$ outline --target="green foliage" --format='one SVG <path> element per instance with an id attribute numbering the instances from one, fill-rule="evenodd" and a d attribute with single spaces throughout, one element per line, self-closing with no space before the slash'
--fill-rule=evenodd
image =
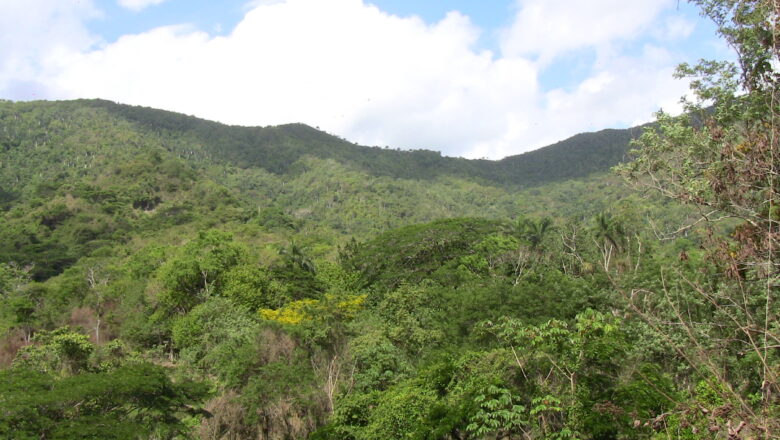
<path id="1" fill-rule="evenodd" d="M 537 420 L 534 429 L 542 435 L 563 438 L 579 433 L 600 438 L 614 436 L 621 432 L 629 432 L 632 428 L 626 414 L 628 410 L 646 412 L 657 405 L 656 401 L 642 403 L 653 406 L 643 408 L 632 397 L 623 402 L 616 397 L 624 393 L 620 379 L 615 375 L 619 368 L 617 361 L 627 353 L 628 347 L 620 323 L 617 319 L 592 310 L 588 310 L 576 316 L 573 326 L 565 322 L 553 320 L 537 326 L 528 326 L 517 320 L 506 318 L 498 323 L 487 322 L 482 325 L 485 330 L 495 335 L 499 342 L 510 350 L 522 374 L 528 396 L 527 404 L 529 420 Z"/>
<path id="2" fill-rule="evenodd" d="M 49 438 L 56 439 L 121 439 L 158 437 L 170 438 L 187 433 L 188 429 L 183 422 L 185 417 L 198 414 L 198 410 L 192 407 L 205 397 L 206 391 L 202 385 L 191 383 L 172 383 L 162 368 L 149 364 L 133 364 L 105 373 L 89 373 L 56 380 L 47 374 L 19 368 L 0 371 L 0 401 L 4 410 L 0 413 L 0 435 L 8 438 L 27 439 Z"/>
<path id="3" fill-rule="evenodd" d="M 514 431 L 522 431 L 523 426 L 528 424 L 524 407 L 516 403 L 518 399 L 507 389 L 494 386 L 489 386 L 483 394 L 478 394 L 474 399 L 475 403 L 479 406 L 479 410 L 470 418 L 470 422 L 466 429 L 478 437 L 483 437 L 500 432 L 509 435 Z M 530 411 L 531 416 L 538 414 L 537 407 Z"/>
<path id="4" fill-rule="evenodd" d="M 141 278 L 146 278 L 153 274 L 166 260 L 166 254 L 171 251 L 167 247 L 156 245 L 150 245 L 139 250 L 132 254 L 125 265 L 130 274 L 134 277 Z"/>
<path id="5" fill-rule="evenodd" d="M 101 109 L 124 120 L 132 121 L 145 131 L 172 133 L 189 138 L 204 148 L 201 153 L 223 158 L 240 167 L 260 167 L 277 174 L 294 172 L 296 161 L 307 155 L 323 159 L 329 159 L 353 166 L 373 175 L 407 179 L 430 179 L 449 175 L 513 186 L 527 186 L 584 177 L 592 173 L 605 170 L 622 160 L 630 140 L 638 134 L 635 130 L 605 130 L 595 133 L 580 134 L 545 149 L 506 158 L 500 161 L 472 160 L 444 157 L 440 153 L 426 150 L 404 151 L 361 147 L 301 124 L 292 124 L 275 127 L 249 128 L 231 127 L 178 114 L 148 108 L 124 106 L 105 101 L 82 101 L 89 108 Z"/>
<path id="6" fill-rule="evenodd" d="M 74 374 L 87 369 L 89 359 L 95 348 L 86 335 L 70 331 L 64 327 L 51 332 L 43 331 L 36 333 L 32 340 L 33 344 L 22 349 L 18 354 L 13 366 L 27 368 L 47 373 L 55 373 L 64 372 L 70 374 Z"/>
<path id="7" fill-rule="evenodd" d="M 264 363 L 255 367 L 243 390 L 242 403 L 249 415 L 247 422 L 254 424 L 258 429 L 283 438 L 303 438 L 324 424 L 327 414 L 327 406 L 325 399 L 317 385 L 317 380 L 310 360 L 300 348 L 291 348 L 277 358 L 269 356 Z M 266 351 L 267 355 L 272 353 Z"/>
<path id="8" fill-rule="evenodd" d="M 229 269 L 241 262 L 245 258 L 246 250 L 233 240 L 232 235 L 218 230 L 211 230 L 199 234 L 197 238 L 186 244 L 182 249 L 178 257 L 167 261 L 158 271 L 159 277 L 162 285 L 165 290 L 159 300 L 162 307 L 169 313 L 185 313 L 213 292 L 220 291 L 225 281 L 224 276 Z"/>
<path id="9" fill-rule="evenodd" d="M 675 118 L 664 116 L 639 139 L 636 160 L 621 170 L 697 207 L 739 218 L 721 229 L 683 228 L 684 239 L 666 240 L 693 211 L 661 200 L 634 195 L 604 171 L 622 159 L 635 129 L 583 134 L 548 148 L 499 161 L 451 159 L 429 151 L 406 152 L 357 146 L 300 124 L 265 128 L 230 127 L 168 112 L 101 101 L 0 103 L 0 361 L 15 359 L 13 369 L 0 371 L 0 436 L 31 438 L 186 438 L 198 422 L 200 438 L 443 439 L 518 438 L 647 438 L 664 435 L 694 438 L 715 426 L 725 435 L 742 419 L 751 420 L 750 436 L 780 420 L 774 400 L 778 352 L 769 346 L 778 333 L 773 286 L 776 231 L 774 129 L 774 47 L 767 2 L 698 1 L 753 69 L 748 74 L 721 62 L 680 67 L 712 110 L 689 104 L 692 115 Z M 208 420 L 193 409 L 206 396 L 190 377 L 207 377 L 214 394 Z M 139 360 L 174 366 L 178 379 L 172 382 L 164 369 Z M 94 332 L 96 344 L 75 327 Z"/>
<path id="10" fill-rule="evenodd" d="M 380 288 L 394 288 L 404 282 L 413 284 L 431 276 L 439 267 L 450 261 L 456 261 L 461 257 L 472 253 L 471 247 L 482 240 L 484 236 L 497 230 L 499 223 L 480 219 L 448 219 L 421 225 L 415 225 L 388 232 L 360 246 L 355 253 L 345 257 L 343 263 L 348 269 L 360 271 L 363 285 L 374 285 Z"/>
<path id="11" fill-rule="evenodd" d="M 387 337 L 394 343 L 413 355 L 419 354 L 424 350 L 440 345 L 445 336 L 439 327 L 441 322 L 446 319 L 435 298 L 422 286 L 413 286 L 403 285 L 397 289 L 388 293 L 377 306 L 376 313 L 384 322 L 384 326 Z"/>
<path id="12" fill-rule="evenodd" d="M 475 253 L 460 258 L 460 263 L 463 267 L 476 274 L 483 275 L 493 275 L 497 272 L 503 275 L 503 273 L 509 271 L 515 261 L 518 257 L 515 252 L 519 246 L 519 242 L 513 237 L 500 234 L 492 234 L 487 236 L 474 247 Z"/>
<path id="13" fill-rule="evenodd" d="M 306 249 L 298 245 L 294 242 L 291 242 L 288 246 L 280 249 L 279 254 L 282 258 L 285 264 L 290 268 L 295 269 L 313 274 L 316 274 L 316 268 L 313 261 L 306 254 Z"/>
<path id="14" fill-rule="evenodd" d="M 21 268 L 15 265 L 11 265 L 0 263 L 0 333 L 7 331 L 13 328 L 28 327 L 32 324 L 32 319 L 35 312 L 35 305 L 33 300 L 25 289 L 30 281 L 29 271 Z"/>
<path id="15" fill-rule="evenodd" d="M 316 298 L 325 293 L 326 287 L 316 276 L 313 272 L 304 269 L 297 265 L 287 264 L 282 265 L 276 265 L 271 268 L 271 275 L 272 279 L 282 286 L 282 291 L 275 294 L 281 301 L 283 299 L 300 300 Z"/>
<path id="16" fill-rule="evenodd" d="M 377 401 L 376 407 L 369 415 L 365 429 L 356 438 L 365 440 L 378 438 L 391 439 L 424 438 L 427 428 L 425 422 L 428 409 L 436 402 L 436 397 L 432 390 L 417 386 L 413 381 L 399 385 L 382 394 Z"/>
<path id="17" fill-rule="evenodd" d="M 779 226 L 775 207 L 780 189 L 776 177 L 778 169 L 778 94 L 777 5 L 768 1 L 695 0 L 703 13 L 714 21 L 720 34 L 737 53 L 738 63 L 704 60 L 694 65 L 680 65 L 676 76 L 691 79 L 693 97 L 684 101 L 687 114 L 675 118 L 659 112 L 657 126 L 643 134 L 636 144 L 635 160 L 619 168 L 619 172 L 636 184 L 651 187 L 665 196 L 696 207 L 710 237 L 704 245 L 709 279 L 701 280 L 682 274 L 692 291 L 666 286 L 654 290 L 664 292 L 664 307 L 653 310 L 632 306 L 651 328 L 682 356 L 689 368 L 698 371 L 696 381 L 703 379 L 710 389 L 690 397 L 688 403 L 705 409 L 711 414 L 707 429 L 711 432 L 722 431 L 731 437 L 760 436 L 777 429 L 777 402 L 768 396 L 777 393 L 777 359 L 773 348 L 778 335 L 774 322 L 778 312 L 776 290 Z M 691 436 L 703 431 L 703 417 L 679 409 L 669 423 Z M 748 364 L 760 359 L 750 374 L 738 367 L 740 359 Z M 686 317 L 681 310 L 696 310 L 696 318 Z M 718 223 L 725 224 L 729 234 L 719 233 Z M 758 382 L 764 389 L 756 393 Z M 715 400 L 710 391 L 720 394 Z M 724 413 L 720 418 L 714 416 L 715 412 Z"/>
<path id="18" fill-rule="evenodd" d="M 278 228 L 296 230 L 300 227 L 299 222 L 289 215 L 284 212 L 280 207 L 268 207 L 259 211 L 256 220 L 258 223 L 266 228 L 273 229 Z"/>
<path id="19" fill-rule="evenodd" d="M 211 298 L 205 302 L 193 308 L 189 313 L 174 320 L 172 326 L 172 339 L 175 347 L 179 350 L 181 360 L 194 367 L 210 373 L 215 373 L 223 377 L 222 366 L 229 364 L 232 356 L 241 346 L 253 344 L 259 328 L 258 324 L 247 309 L 234 305 L 229 299 L 218 298 Z"/>
<path id="20" fill-rule="evenodd" d="M 235 303 L 254 311 L 263 308 L 278 308 L 290 301 L 291 297 L 282 284 L 272 278 L 271 273 L 266 268 L 248 264 L 242 264 L 232 267 L 224 276 L 224 285 L 221 290 L 221 294 Z"/>
<path id="21" fill-rule="evenodd" d="M 368 424 L 372 408 L 375 408 L 381 392 L 375 391 L 376 392 L 358 393 L 351 393 L 344 396 L 340 399 L 332 417 L 331 423 L 324 428 L 314 434 L 312 438 L 356 440 L 364 437 L 363 434 Z"/>
<path id="22" fill-rule="evenodd" d="M 349 351 L 355 366 L 354 385 L 356 392 L 367 392 L 372 390 L 383 391 L 400 380 L 410 371 L 411 367 L 408 360 L 404 354 L 381 330 L 372 328 L 365 333 L 352 339 L 349 344 Z"/>

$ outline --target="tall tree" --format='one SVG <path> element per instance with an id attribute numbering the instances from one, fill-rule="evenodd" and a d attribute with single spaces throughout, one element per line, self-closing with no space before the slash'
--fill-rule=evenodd
<path id="1" fill-rule="evenodd" d="M 602 264 L 605 271 L 609 271 L 610 267 L 610 263 L 614 254 L 621 252 L 622 248 L 621 246 L 625 233 L 624 227 L 620 221 L 606 212 L 600 212 L 594 219 L 594 233 L 596 236 L 596 242 L 602 257 Z"/>
<path id="2" fill-rule="evenodd" d="M 306 249 L 299 245 L 293 241 L 291 241 L 288 246 L 279 250 L 279 255 L 282 256 L 285 262 L 288 266 L 297 268 L 312 274 L 316 274 L 316 267 L 314 263 L 308 255 L 306 255 Z"/>
<path id="3" fill-rule="evenodd" d="M 717 324 L 695 321 L 686 313 L 690 306 L 673 297 L 666 285 L 661 290 L 674 317 L 673 323 L 684 330 L 689 345 L 678 349 L 678 354 L 687 359 L 716 399 L 698 400 L 703 406 L 730 405 L 731 409 L 714 422 L 715 429 L 726 420 L 729 439 L 745 434 L 769 438 L 780 429 L 777 419 L 780 364 L 777 351 L 780 332 L 775 324 L 780 310 L 778 306 L 778 239 L 780 235 L 780 211 L 778 207 L 780 136 L 780 6 L 775 0 L 692 0 L 718 27 L 719 32 L 736 52 L 737 62 L 702 61 L 695 65 L 680 65 L 677 76 L 690 79 L 695 98 L 684 101 L 687 113 L 677 118 L 659 112 L 658 123 L 640 138 L 635 160 L 619 169 L 622 174 L 637 183 L 650 186 L 668 196 L 694 206 L 701 214 L 701 222 L 709 224 L 726 218 L 735 225 L 730 236 L 706 241 L 709 258 L 720 271 L 705 283 L 690 282 L 699 300 L 712 307 L 715 315 L 723 317 Z M 658 315 L 631 304 L 662 335 L 668 336 L 674 332 Z M 723 365 L 727 357 L 740 358 L 749 354 L 752 374 L 742 374 Z M 724 362 L 712 362 L 713 349 L 720 352 Z"/>
<path id="4" fill-rule="evenodd" d="M 539 248 L 548 232 L 550 232 L 553 228 L 553 223 L 551 218 L 547 217 L 543 217 L 543 218 L 535 220 L 527 218 L 522 218 L 517 221 L 515 225 L 515 233 L 519 238 L 528 242 L 533 250 L 537 250 Z"/>

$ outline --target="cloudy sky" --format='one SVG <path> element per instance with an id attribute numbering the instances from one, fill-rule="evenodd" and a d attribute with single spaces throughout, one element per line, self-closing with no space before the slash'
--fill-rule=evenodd
<path id="1" fill-rule="evenodd" d="M 712 25 L 684 0 L 113 0 L 0 0 L 0 98 L 14 100 L 96 98 L 166 109 L 231 124 L 264 126 L 301 121 L 360 144 L 438 150 L 451 156 L 499 158 L 541 147 L 580 132 L 635 125 L 650 120 L 655 110 L 675 111 L 687 85 L 671 76 L 678 62 L 729 57 L 728 49 L 716 36 Z"/>

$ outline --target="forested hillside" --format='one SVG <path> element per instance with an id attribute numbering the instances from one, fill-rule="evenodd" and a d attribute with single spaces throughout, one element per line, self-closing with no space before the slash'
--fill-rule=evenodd
<path id="1" fill-rule="evenodd" d="M 232 127 L 170 112 L 98 101 L 0 103 L 0 437 L 15 439 L 528 439 L 778 438 L 780 430 L 780 331 L 778 327 L 778 163 L 777 44 L 771 27 L 778 15 L 769 2 L 744 3 L 736 12 L 727 1 L 699 1 L 744 61 L 739 69 L 712 63 L 680 67 L 680 75 L 700 79 L 682 117 L 659 114 L 657 122 L 642 129 L 605 131 L 581 135 L 537 151 L 496 161 L 449 158 L 434 152 L 361 147 L 300 124 L 266 128 Z"/>
<path id="2" fill-rule="evenodd" d="M 165 111 L 116 104 L 106 101 L 80 101 L 81 105 L 104 109 L 111 114 L 134 123 L 140 130 L 168 134 L 178 138 L 184 135 L 200 145 L 212 159 L 226 162 L 242 168 L 255 167 L 277 174 L 288 172 L 295 162 L 305 156 L 334 160 L 373 175 L 409 179 L 433 179 L 444 175 L 506 186 L 525 187 L 568 179 L 585 177 L 593 173 L 605 171 L 625 159 L 630 140 L 641 134 L 641 129 L 613 130 L 582 134 L 533 152 L 496 161 L 443 157 L 437 151 L 421 150 L 407 151 L 376 147 L 365 148 L 301 124 L 293 124 L 276 127 L 233 127 Z"/>
<path id="3" fill-rule="evenodd" d="M 518 215 L 556 212 L 562 215 L 593 215 L 612 203 L 607 193 L 622 197 L 630 193 L 615 179 L 605 175 L 609 167 L 597 165 L 600 149 L 589 145 L 579 157 L 592 154 L 595 173 L 588 179 L 575 182 L 562 179 L 542 192 L 534 187 L 519 192 L 511 182 L 498 184 L 467 173 L 448 172 L 446 162 L 497 166 L 500 162 L 443 158 L 432 153 L 394 151 L 355 146 L 303 126 L 255 128 L 229 127 L 176 114 L 97 101 L 73 101 L 69 102 L 0 103 L 3 157 L 0 163 L 4 228 L 1 232 L 0 255 L 4 261 L 31 266 L 34 279 L 41 281 L 58 273 L 101 246 L 112 246 L 141 234 L 149 235 L 196 223 L 201 228 L 227 222 L 249 223 L 266 230 L 307 231 L 304 240 L 314 237 L 332 247 L 347 237 L 361 238 L 389 228 L 441 218 L 477 215 L 492 218 L 512 218 Z M 377 174 L 348 158 L 356 150 L 366 157 L 365 164 L 392 164 L 395 171 Z M 573 160 L 546 163 L 547 177 L 568 174 Z M 388 175 L 409 173 L 405 159 L 424 168 L 415 179 Z M 516 158 L 509 158 L 526 165 L 516 166 L 518 179 L 523 179 L 525 169 L 535 168 Z M 250 153 L 257 166 L 235 158 Z M 420 160 L 421 153 L 437 157 L 433 163 Z M 542 155 L 543 150 L 533 153 L 546 162 L 556 154 Z"/>

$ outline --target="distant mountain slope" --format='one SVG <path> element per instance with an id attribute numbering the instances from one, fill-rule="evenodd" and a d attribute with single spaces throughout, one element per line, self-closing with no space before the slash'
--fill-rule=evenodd
<path id="1" fill-rule="evenodd" d="M 535 151 L 494 161 L 444 157 L 438 152 L 427 150 L 406 151 L 360 146 L 302 124 L 290 124 L 273 127 L 248 127 L 230 126 L 172 112 L 142 107 L 124 105 L 102 100 L 78 101 L 82 105 L 103 109 L 155 133 L 179 136 L 186 134 L 198 142 L 213 159 L 224 160 L 243 168 L 258 167 L 277 174 L 286 173 L 297 160 L 307 155 L 355 166 L 371 174 L 398 178 L 429 179 L 446 175 L 506 186 L 536 186 L 551 182 L 580 178 L 607 170 L 621 161 L 628 150 L 629 141 L 641 133 L 641 129 L 609 130 L 581 134 Z"/>
<path id="2" fill-rule="evenodd" d="M 573 176 L 604 168 L 618 159 L 588 160 L 583 158 L 612 144 L 619 154 L 626 143 L 594 142 L 583 150 L 566 153 L 577 145 L 562 143 L 542 151 L 500 161 L 447 158 L 429 150 L 408 152 L 358 146 L 301 124 L 264 128 L 232 127 L 170 112 L 97 101 L 31 102 L 16 103 L 0 100 L 0 262 L 14 262 L 31 269 L 35 280 L 44 280 L 63 272 L 81 259 L 119 245 L 158 236 L 176 236 L 181 229 L 198 230 L 217 225 L 231 224 L 259 228 L 270 235 L 317 234 L 319 240 L 336 244 L 348 237 L 366 238 L 396 227 L 454 217 L 511 218 L 521 215 L 589 215 L 607 208 L 605 203 L 627 193 L 627 189 L 614 183 L 603 172 L 571 181 Z M 555 177 L 569 179 L 534 187 L 541 180 Z M 560 154 L 578 155 L 573 161 Z"/>
<path id="3" fill-rule="evenodd" d="M 624 160 L 629 149 L 630 142 L 642 133 L 642 127 L 633 127 L 628 129 L 607 129 L 596 132 L 579 134 L 551 145 L 524 154 L 506 157 L 496 163 L 501 170 L 506 181 L 521 185 L 537 185 L 557 181 L 581 178 L 591 174 L 606 171 Z"/>

